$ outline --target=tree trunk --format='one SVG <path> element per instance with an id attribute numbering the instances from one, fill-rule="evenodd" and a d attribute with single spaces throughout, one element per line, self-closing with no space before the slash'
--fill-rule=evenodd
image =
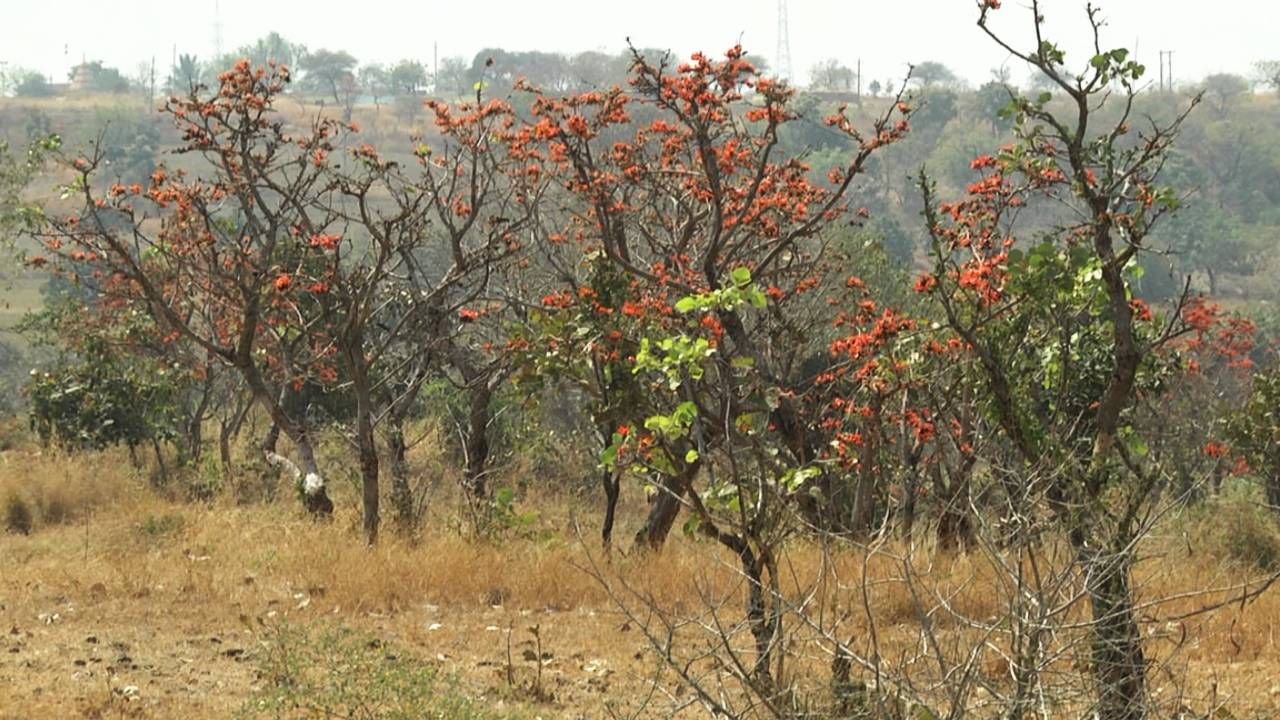
<path id="1" fill-rule="evenodd" d="M 280 433 L 280 428 L 278 424 L 272 422 L 261 444 L 262 450 L 267 453 L 275 453 L 277 448 L 278 440 Z"/>
<path id="2" fill-rule="evenodd" d="M 405 534 L 410 534 L 416 529 L 417 521 L 412 490 L 409 480 L 409 468 L 407 460 L 407 447 L 404 435 L 403 422 L 399 417 L 389 418 L 386 434 L 388 447 L 391 459 L 391 500 L 398 528 Z"/>
<path id="3" fill-rule="evenodd" d="M 365 354 L 364 327 L 358 313 L 352 313 L 339 338 L 342 359 L 350 376 L 351 390 L 356 400 L 355 431 L 361 478 L 362 526 L 366 544 L 370 546 L 376 544 L 380 521 L 380 469 L 374 427 L 374 409 L 369 377 L 369 361 Z"/>
<path id="4" fill-rule="evenodd" d="M 188 461 L 193 464 L 197 463 L 201 460 L 203 447 L 203 432 L 204 410 L 202 406 L 196 415 L 192 417 L 188 425 L 186 455 Z"/>
<path id="5" fill-rule="evenodd" d="M 470 404 L 468 420 L 464 443 L 465 447 L 464 483 L 474 498 L 487 498 L 486 476 L 487 462 L 490 449 L 488 431 L 491 417 L 490 406 L 493 389 L 482 376 L 469 384 Z"/>
<path id="6" fill-rule="evenodd" d="M 1080 564 L 1086 575 L 1086 590 L 1090 599 L 1092 619 L 1091 635 L 1091 662 L 1097 700 L 1095 717 L 1099 720 L 1142 720 L 1147 717 L 1145 672 L 1146 665 L 1140 632 L 1129 586 L 1130 556 L 1123 550 L 1110 554 L 1100 554 L 1086 547 L 1077 549 Z"/>
<path id="7" fill-rule="evenodd" d="M 370 409 L 366 398 L 363 404 L 365 409 L 357 411 L 357 440 L 360 462 L 362 485 L 363 527 L 366 543 L 372 545 L 376 543 L 379 525 L 379 462 Z"/>
<path id="8" fill-rule="evenodd" d="M 903 494 L 901 516 L 899 523 L 899 529 L 903 538 L 910 541 L 913 532 L 916 515 L 918 491 L 921 485 L 917 467 L 907 467 L 902 489 Z"/>
<path id="9" fill-rule="evenodd" d="M 940 459 L 933 465 L 934 487 L 941 504 L 936 533 L 937 546 L 943 550 L 966 550 L 972 547 L 974 540 L 972 522 L 970 515 L 968 498 L 970 485 L 969 480 L 973 463 L 972 458 L 966 458 L 952 476 L 949 483 L 943 481 L 943 472 Z"/>
<path id="10" fill-rule="evenodd" d="M 210 365 L 205 364 L 205 381 L 201 388 L 201 395 L 199 401 L 194 409 L 187 425 L 186 460 L 192 463 L 198 463 L 202 457 L 203 445 L 203 426 L 212 398 L 212 390 L 213 374 L 210 370 Z M 179 462 L 184 461 L 180 455 Z"/>
<path id="11" fill-rule="evenodd" d="M 660 476 L 657 491 L 650 501 L 650 508 L 644 524 L 634 537 L 636 549 L 659 550 L 664 543 L 682 506 L 684 496 L 689 489 L 696 464 L 686 468 L 679 476 Z"/>
<path id="12" fill-rule="evenodd" d="M 232 474 L 232 461 L 230 443 L 231 439 L 230 424 L 224 421 L 220 424 L 219 439 L 219 458 L 224 482 L 230 482 Z"/>
<path id="13" fill-rule="evenodd" d="M 750 673 L 752 689 L 763 697 L 772 697 L 776 690 L 775 677 L 772 669 L 776 648 L 781 644 L 782 618 L 778 603 L 777 570 L 771 554 L 757 536 L 753 543 L 741 535 L 721 531 L 713 526 L 709 520 L 701 526 L 701 531 L 716 540 L 739 557 L 741 571 L 748 582 L 745 613 L 754 642 L 754 656 Z M 771 586 L 766 589 L 764 582 L 767 571 Z M 731 638 L 725 637 L 725 643 Z"/>
<path id="14" fill-rule="evenodd" d="M 303 503 L 306 510 L 314 516 L 328 516 L 332 514 L 334 506 L 327 494 L 327 490 L 315 459 L 314 451 L 309 435 L 304 431 L 291 439 L 297 447 L 302 463 L 302 470 L 303 474 L 301 486 Z"/>
<path id="15" fill-rule="evenodd" d="M 603 547 L 607 551 L 611 548 L 613 527 L 614 527 L 616 507 L 620 496 L 620 477 L 615 473 L 605 469 L 601 474 L 601 479 L 606 498 L 605 512 L 601 531 Z"/>
<path id="16" fill-rule="evenodd" d="M 853 480 L 852 495 L 848 498 L 847 513 L 842 519 L 847 523 L 842 528 L 857 538 L 863 538 L 869 535 L 875 526 L 876 516 L 876 492 L 879 485 L 880 441 L 882 437 L 880 424 L 877 419 L 881 408 L 875 401 L 872 405 L 873 412 L 868 421 L 868 425 L 864 433 L 865 440 Z M 842 502 L 841 509 L 845 507 Z"/>
<path id="17" fill-rule="evenodd" d="M 473 498 L 487 498 L 486 475 L 487 463 L 490 450 L 488 431 L 491 419 L 490 405 L 494 391 L 505 373 L 497 367 L 480 365 L 466 348 L 451 344 L 448 350 L 451 364 L 459 371 L 466 385 L 469 401 L 467 426 L 464 432 L 463 446 L 465 462 L 463 481 L 465 488 Z"/>
<path id="18" fill-rule="evenodd" d="M 859 468 L 854 479 L 847 520 L 848 524 L 845 529 L 856 537 L 865 537 L 870 533 L 875 524 L 875 507 L 874 496 L 875 484 L 873 474 L 870 469 Z"/>
<path id="19" fill-rule="evenodd" d="M 1266 501 L 1269 507 L 1273 512 L 1280 511 L 1280 475 L 1273 470 L 1264 480 Z"/>
<path id="20" fill-rule="evenodd" d="M 971 519 L 969 513 L 962 507 L 956 505 L 954 501 L 948 501 L 943 507 L 939 518 L 936 536 L 939 549 L 946 550 L 958 550 L 965 551 L 972 547 L 974 540 Z"/>
<path id="21" fill-rule="evenodd" d="M 331 514 L 334 506 L 327 494 L 323 479 L 320 474 L 309 435 L 304 431 L 300 431 L 290 439 L 297 448 L 302 464 L 301 468 L 287 458 L 275 452 L 281 429 L 279 423 L 273 422 L 261 446 L 266 462 L 273 467 L 282 467 L 288 471 L 295 486 L 300 491 L 304 508 L 313 515 L 326 516 Z"/>
<path id="22" fill-rule="evenodd" d="M 166 465 L 164 461 L 162 450 L 159 440 L 153 437 L 151 440 L 152 447 L 157 464 L 159 485 L 162 486 L 167 485 L 169 479 Z"/>
<path id="23" fill-rule="evenodd" d="M 776 613 L 769 612 L 765 596 L 764 579 L 765 562 L 745 545 L 739 552 L 742 570 L 749 583 L 748 589 L 746 613 L 755 643 L 755 655 L 752 672 L 758 691 L 767 695 L 772 694 L 774 686 L 771 665 L 778 628 Z"/>
<path id="24" fill-rule="evenodd" d="M 271 465 L 288 467 L 294 475 L 295 483 L 301 481 L 304 508 L 314 516 L 330 516 L 334 505 L 327 495 L 324 478 L 320 473 L 306 425 L 305 409 L 293 415 L 286 411 L 285 404 L 289 397 L 287 384 L 272 392 L 254 358 L 252 340 L 257 324 L 257 300 L 252 300 L 244 315 L 246 321 L 240 332 L 241 336 L 234 358 L 235 366 L 241 374 L 255 401 L 261 403 L 268 413 L 273 424 L 273 433 L 284 432 L 297 447 L 303 466 L 301 471 L 296 465 L 264 445 L 265 460 Z"/>
<path id="25" fill-rule="evenodd" d="M 239 406 L 232 418 L 220 421 L 219 436 L 219 455 L 224 481 L 230 481 L 232 470 L 231 442 L 239 433 L 245 419 L 252 406 L 252 402 L 248 401 Z"/>

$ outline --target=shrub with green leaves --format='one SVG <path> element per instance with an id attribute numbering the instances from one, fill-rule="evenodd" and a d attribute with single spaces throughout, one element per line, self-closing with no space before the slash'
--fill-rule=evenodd
<path id="1" fill-rule="evenodd" d="M 175 368 L 129 359 L 112 350 L 104 340 L 94 338 L 87 342 L 74 357 L 66 358 L 47 371 L 33 371 L 28 387 L 31 425 L 42 441 L 70 449 L 101 448 L 122 444 L 133 447 L 156 440 L 167 440 L 175 435 L 179 426 L 178 407 L 180 372 Z"/>

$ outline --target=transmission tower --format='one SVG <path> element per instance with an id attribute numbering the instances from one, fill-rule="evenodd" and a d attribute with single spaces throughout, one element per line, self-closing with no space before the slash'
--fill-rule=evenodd
<path id="1" fill-rule="evenodd" d="M 778 0 L 777 43 L 775 57 L 775 71 L 778 78 L 790 82 L 792 78 L 792 67 L 789 34 L 787 0 Z"/>
<path id="2" fill-rule="evenodd" d="M 216 0 L 215 1 L 214 38 L 214 50 L 215 62 L 220 61 L 223 53 L 223 28 L 220 15 L 220 3 Z"/>
<path id="3" fill-rule="evenodd" d="M 1172 91 L 1174 79 L 1173 75 L 1172 64 L 1173 51 L 1169 50 L 1165 51 L 1163 49 L 1160 53 L 1160 82 L 1161 90 Z"/>

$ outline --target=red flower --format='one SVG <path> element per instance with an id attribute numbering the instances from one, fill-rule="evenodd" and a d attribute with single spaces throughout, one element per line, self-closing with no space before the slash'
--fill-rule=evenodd
<path id="1" fill-rule="evenodd" d="M 275 289 L 280 292 L 286 292 L 292 285 L 292 279 L 290 275 L 286 274 L 281 274 L 275 279 L 274 284 Z"/>
<path id="2" fill-rule="evenodd" d="M 569 131 L 578 136 L 584 138 L 590 137 L 590 129 L 586 120 L 580 115 L 575 114 L 569 117 L 566 122 Z"/>
<path id="3" fill-rule="evenodd" d="M 1192 298 L 1183 311 L 1183 320 L 1193 329 L 1202 332 L 1209 330 L 1216 320 L 1220 309 L 1214 304 L 1206 303 L 1202 297 Z"/>
<path id="4" fill-rule="evenodd" d="M 1224 443 L 1213 441 L 1208 441 L 1203 448 L 1203 453 L 1210 458 L 1222 458 L 1228 455 L 1229 451 L 1229 447 Z"/>
<path id="5" fill-rule="evenodd" d="M 481 313 L 477 310 L 469 308 L 462 308 L 457 311 L 461 322 L 467 323 L 475 321 L 480 317 Z"/>
<path id="6" fill-rule="evenodd" d="M 919 276 L 914 283 L 913 288 L 915 292 L 924 294 L 932 291 L 937 285 L 937 279 L 933 274 L 926 273 Z"/>
<path id="7" fill-rule="evenodd" d="M 327 250 L 332 250 L 336 248 L 341 239 L 339 236 L 326 234 L 315 234 L 310 237 L 309 242 L 310 247 L 317 248 L 321 248 Z"/>

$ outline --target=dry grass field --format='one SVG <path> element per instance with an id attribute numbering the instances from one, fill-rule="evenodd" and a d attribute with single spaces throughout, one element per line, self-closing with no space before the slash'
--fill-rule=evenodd
<path id="1" fill-rule="evenodd" d="M 0 534 L 0 718 L 153 718 L 320 717 L 319 713 L 252 714 L 267 706 L 289 662 L 336 665 L 298 671 L 318 682 L 349 681 L 370 659 L 430 676 L 440 717 L 668 717 L 680 692 L 670 672 L 663 671 L 635 618 L 626 617 L 590 569 L 595 561 L 609 586 L 642 588 L 653 608 L 697 616 L 711 597 L 733 598 L 742 585 L 718 547 L 675 535 L 660 556 L 599 558 L 590 507 L 575 499 L 523 499 L 542 513 L 533 525 L 495 538 L 471 539 L 456 528 L 457 502 L 441 490 L 426 533 L 413 543 L 390 534 L 373 550 L 360 543 L 354 493 L 335 487 L 340 510 L 332 523 L 317 524 L 304 518 L 289 499 L 239 506 L 224 498 L 198 504 L 161 497 L 121 451 L 68 458 L 14 439 L 0 461 L 0 501 L 8 515 L 18 503 L 30 512 L 30 534 Z M 1222 708 L 1218 718 L 1266 718 L 1280 713 L 1279 593 L 1272 591 L 1252 602 L 1185 619 L 1168 628 L 1152 624 L 1148 652 L 1187 672 L 1186 687 L 1165 686 L 1164 675 L 1154 679 L 1161 692 L 1184 692 L 1189 706 Z M 1142 597 L 1165 597 L 1210 587 L 1237 587 L 1249 570 L 1229 561 L 1215 534 L 1219 519 L 1177 522 L 1178 530 L 1154 541 L 1140 584 Z M 866 600 L 888 647 L 918 644 L 910 597 L 894 568 L 902 547 L 883 549 L 883 556 L 854 552 L 824 558 L 815 547 L 796 546 L 787 561 L 798 588 L 824 565 L 846 579 L 866 573 L 873 580 Z M 928 573 L 958 613 L 975 617 L 996 612 L 1001 602 L 978 558 L 956 555 L 933 559 Z M 1151 617 L 1189 612 L 1218 596 L 1194 594 L 1150 608 Z M 821 656 L 807 661 L 801 637 L 791 673 L 820 671 Z M 582 516 L 589 540 L 577 538 L 574 516 Z M 635 521 L 642 508 L 632 505 L 622 515 Z M 377 712 L 341 717 L 401 717 Z M 680 716 L 702 716 L 694 705 Z"/>

